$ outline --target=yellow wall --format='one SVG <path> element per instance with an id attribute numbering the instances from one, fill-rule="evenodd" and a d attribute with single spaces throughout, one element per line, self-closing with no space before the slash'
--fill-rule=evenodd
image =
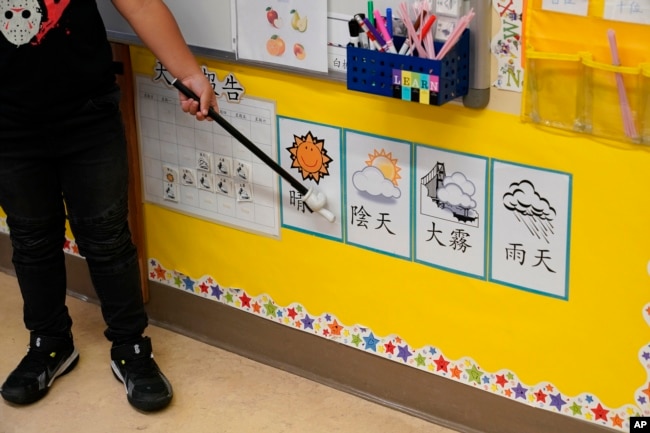
<path id="1" fill-rule="evenodd" d="M 650 155 L 645 148 L 600 141 L 588 137 L 547 130 L 520 121 L 518 116 L 493 110 L 472 110 L 452 103 L 438 108 L 348 91 L 344 84 L 234 64 L 200 60 L 223 76 L 231 71 L 245 87 L 248 95 L 277 101 L 277 114 L 488 157 L 570 173 L 573 177 L 569 300 L 556 299 L 466 277 L 283 228 L 280 240 L 253 235 L 172 212 L 153 205 L 145 205 L 147 253 L 166 269 L 197 279 L 208 275 L 224 287 L 241 288 L 251 297 L 267 295 L 280 307 L 298 303 L 313 316 L 331 313 L 345 326 L 361 325 L 382 337 L 396 334 L 412 348 L 435 346 L 449 360 L 466 359 L 465 366 L 474 363 L 485 373 L 511 372 L 526 388 L 545 385 L 550 394 L 560 393 L 563 401 L 585 402 L 579 417 L 599 421 L 588 398 L 610 411 L 600 423 L 623 428 L 620 419 L 648 408 L 634 408 L 635 396 L 647 381 L 647 373 L 639 360 L 639 351 L 650 339 L 642 311 L 647 301 L 650 228 L 645 200 L 650 179 Z M 151 74 L 153 64 L 135 64 L 136 72 Z M 493 106 L 512 96 L 493 91 Z M 486 390 L 503 394 L 503 389 L 494 388 Z M 561 412 L 572 414 L 567 403 Z"/>

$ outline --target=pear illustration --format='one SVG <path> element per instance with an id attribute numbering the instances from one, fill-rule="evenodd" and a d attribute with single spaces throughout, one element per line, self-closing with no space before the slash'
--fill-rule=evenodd
<path id="1" fill-rule="evenodd" d="M 300 32 L 306 32 L 308 24 L 308 20 L 306 16 L 301 17 L 297 10 L 293 9 L 289 12 L 292 16 L 291 24 L 292 28 Z"/>

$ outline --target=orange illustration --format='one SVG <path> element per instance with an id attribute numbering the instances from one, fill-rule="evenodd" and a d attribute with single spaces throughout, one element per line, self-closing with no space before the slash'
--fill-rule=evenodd
<path id="1" fill-rule="evenodd" d="M 273 35 L 266 43 L 266 48 L 269 54 L 273 56 L 281 56 L 285 51 L 286 46 L 284 40 L 277 35 Z"/>

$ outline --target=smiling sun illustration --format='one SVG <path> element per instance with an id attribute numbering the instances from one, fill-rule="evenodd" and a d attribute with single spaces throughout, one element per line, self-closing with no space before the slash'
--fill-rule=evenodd
<path id="1" fill-rule="evenodd" d="M 384 148 L 379 153 L 375 148 L 372 154 L 368 154 L 369 160 L 365 162 L 369 166 L 375 167 L 381 171 L 385 178 L 391 181 L 396 186 L 398 186 L 398 180 L 401 179 L 399 172 L 401 168 L 397 166 L 398 160 L 392 157 L 392 152 L 385 152 Z"/>
<path id="2" fill-rule="evenodd" d="M 291 167 L 299 170 L 302 175 L 303 180 L 309 178 L 313 179 L 318 184 L 323 176 L 329 175 L 328 166 L 332 159 L 327 155 L 327 151 L 324 148 L 324 140 L 320 140 L 313 136 L 310 130 L 305 136 L 300 136 L 294 135 L 294 142 L 292 146 L 286 149 L 291 153 L 292 164 Z"/>

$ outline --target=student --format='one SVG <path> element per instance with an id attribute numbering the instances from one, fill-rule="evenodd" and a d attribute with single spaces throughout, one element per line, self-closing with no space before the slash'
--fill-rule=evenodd
<path id="1" fill-rule="evenodd" d="M 6 401 L 16 404 L 32 403 L 45 396 L 55 379 L 73 369 L 80 358 L 71 334 L 72 321 L 66 306 L 66 276 L 64 262 L 65 223 L 68 219 L 81 255 L 85 257 L 107 327 L 104 334 L 112 344 L 110 363 L 113 373 L 124 385 L 129 403 L 139 410 L 150 411 L 164 408 L 172 400 L 172 387 L 153 359 L 151 341 L 144 334 L 148 319 L 143 304 L 136 248 L 132 242 L 127 219 L 127 150 L 119 106 L 120 93 L 115 81 L 111 49 L 95 0 L 1 0 L 0 5 L 0 204 L 6 215 L 13 249 L 13 262 L 24 303 L 24 323 L 30 334 L 28 353 L 2 385 L 0 393 Z M 114 5 L 130 24 L 141 40 L 173 75 L 200 96 L 200 103 L 180 96 L 182 110 L 205 121 L 210 106 L 217 108 L 216 96 L 184 41 L 174 18 L 162 0 L 113 0 Z"/>

